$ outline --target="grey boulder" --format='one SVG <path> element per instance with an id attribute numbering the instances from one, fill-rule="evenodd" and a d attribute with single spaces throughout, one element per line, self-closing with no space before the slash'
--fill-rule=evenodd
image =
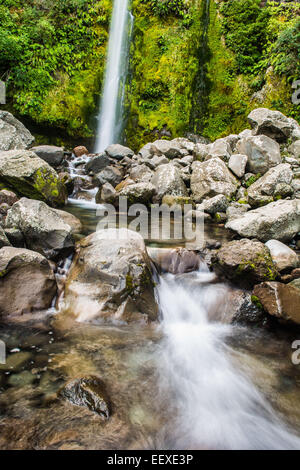
<path id="1" fill-rule="evenodd" d="M 279 142 L 283 142 L 290 138 L 295 139 L 300 139 L 300 127 L 297 122 L 293 119 L 287 117 L 280 112 L 271 110 L 266 108 L 259 108 L 252 111 L 248 116 L 248 120 L 253 130 L 256 135 L 263 134 Z"/>
<path id="2" fill-rule="evenodd" d="M 188 194 L 187 189 L 181 177 L 180 170 L 171 163 L 162 165 L 157 168 L 151 180 L 151 184 L 152 183 L 156 189 L 156 194 L 155 198 L 157 202 L 161 201 L 164 195 L 183 196 L 187 196 Z"/>
<path id="3" fill-rule="evenodd" d="M 252 136 L 241 139 L 237 144 L 236 148 L 236 152 L 240 154 L 246 155 L 248 158 L 247 167 L 247 171 L 255 174 L 259 174 L 263 175 L 265 173 L 272 167 L 276 166 L 282 162 L 279 144 L 274 140 L 267 136 L 263 135 L 256 136 Z"/>
<path id="4" fill-rule="evenodd" d="M 293 173 L 289 164 L 280 164 L 273 168 L 272 168 L 248 188 L 248 200 L 251 206 L 256 207 L 264 205 L 274 201 L 275 197 L 281 197 L 293 195 L 293 189 L 291 185 L 293 177 Z"/>
<path id="5" fill-rule="evenodd" d="M 61 165 L 62 162 L 64 158 L 64 151 L 62 147 L 58 147 L 49 145 L 42 145 L 35 147 L 31 148 L 31 152 L 32 151 L 40 158 L 45 161 L 51 166 L 55 168 Z"/>
<path id="6" fill-rule="evenodd" d="M 33 143 L 34 138 L 24 125 L 19 121 L 9 112 L 0 110 L 0 151 L 4 151 L 20 149 L 25 149 Z"/>

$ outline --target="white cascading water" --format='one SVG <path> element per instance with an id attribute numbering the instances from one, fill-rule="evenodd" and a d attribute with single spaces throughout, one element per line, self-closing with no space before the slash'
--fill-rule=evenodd
<path id="1" fill-rule="evenodd" d="M 133 18 L 128 9 L 129 0 L 114 0 L 114 4 L 110 29 L 107 62 L 105 75 L 105 79 L 98 121 L 98 129 L 96 143 L 96 152 L 99 153 L 105 150 L 111 144 L 119 142 L 121 135 L 123 123 L 123 110 L 124 94 L 126 78 L 128 54 Z"/>
<path id="2" fill-rule="evenodd" d="M 199 272 L 179 276 L 163 275 L 158 282 L 157 293 L 163 319 L 162 325 L 165 341 L 159 363 L 162 385 L 174 391 L 176 421 L 172 425 L 172 431 L 165 430 L 169 447 L 177 449 L 300 449 L 300 439 L 287 429 L 275 413 L 264 397 L 248 377 L 239 371 L 232 358 L 232 352 L 224 340 L 232 330 L 232 326 L 219 323 L 220 313 L 226 309 L 227 287 L 221 284 L 209 284 L 212 275 L 205 264 Z"/>

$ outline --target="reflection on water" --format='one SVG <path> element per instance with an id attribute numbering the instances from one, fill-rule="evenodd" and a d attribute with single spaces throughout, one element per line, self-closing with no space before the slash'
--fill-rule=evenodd
<path id="1" fill-rule="evenodd" d="M 300 447 L 296 435 L 300 430 L 300 367 L 291 363 L 291 345 L 297 333 L 280 329 L 275 331 L 224 325 L 217 322 L 226 301 L 227 286 L 211 284 L 204 269 L 203 273 L 162 278 L 157 288 L 164 321 L 159 325 L 102 326 L 74 323 L 55 314 L 35 321 L 34 325 L 24 322 L 19 325 L 0 325 L 0 339 L 6 343 L 8 356 L 6 365 L 0 365 L 0 449 L 109 449 L 232 448 L 287 448 Z M 105 381 L 112 406 L 112 417 L 106 423 L 88 409 L 74 406 L 57 398 L 56 393 L 67 380 L 90 374 L 97 374 Z M 95 208 L 87 210 L 86 206 L 72 205 L 68 209 L 82 220 L 84 227 L 83 236 L 94 231 L 97 223 Z M 215 232 L 205 231 L 209 238 L 224 239 L 225 233 L 221 228 Z M 290 435 L 284 426 L 290 426 Z M 200 289 L 195 285 L 198 278 Z"/>

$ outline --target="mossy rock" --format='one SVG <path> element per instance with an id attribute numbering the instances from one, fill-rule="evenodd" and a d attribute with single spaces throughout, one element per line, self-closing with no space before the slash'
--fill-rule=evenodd
<path id="1" fill-rule="evenodd" d="M 54 169 L 49 166 L 46 162 L 41 159 L 34 153 L 30 151 L 20 150 L 15 150 L 6 152 L 0 152 L 0 184 L 16 192 L 18 196 L 24 196 L 31 199 L 41 200 L 54 207 L 64 206 L 67 196 L 67 191 L 64 183 L 59 178 Z"/>

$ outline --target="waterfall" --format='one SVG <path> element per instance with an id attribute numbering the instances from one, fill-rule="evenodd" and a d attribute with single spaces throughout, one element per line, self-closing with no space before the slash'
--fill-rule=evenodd
<path id="1" fill-rule="evenodd" d="M 162 386 L 162 396 L 164 396 L 163 387 L 171 388 L 174 396 L 175 422 L 172 422 L 172 429 L 166 429 L 163 434 L 168 437 L 167 447 L 175 449 L 285 449 L 300 449 L 300 439 L 291 433 L 277 416 L 267 400 L 247 376 L 242 372 L 234 361 L 231 348 L 226 344 L 226 338 L 232 331 L 234 327 L 220 323 L 220 315 L 225 311 L 228 288 L 221 284 L 211 284 L 211 274 L 205 264 L 199 272 L 178 276 L 167 274 L 160 278 L 157 288 L 157 294 L 161 310 L 165 340 L 162 352 L 159 356 L 159 366 Z"/>
<path id="2" fill-rule="evenodd" d="M 105 78 L 98 122 L 96 145 L 96 152 L 102 152 L 111 144 L 120 142 L 123 127 L 123 111 L 125 87 L 128 65 L 129 46 L 133 20 L 132 16 L 128 9 L 129 0 L 114 0 L 114 4 L 110 29 L 107 60 Z"/>

